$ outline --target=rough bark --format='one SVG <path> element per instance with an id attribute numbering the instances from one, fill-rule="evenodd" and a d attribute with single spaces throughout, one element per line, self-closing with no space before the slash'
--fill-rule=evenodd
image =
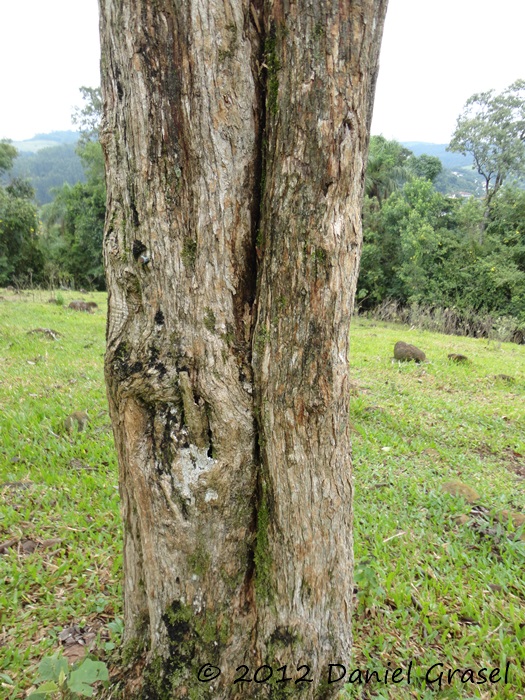
<path id="1" fill-rule="evenodd" d="M 352 487 L 348 428 L 347 341 L 361 244 L 360 211 L 370 119 L 386 0 L 249 2 L 245 0 L 100 0 L 105 117 L 102 138 L 106 158 L 108 197 L 105 250 L 109 299 L 106 369 L 109 402 L 119 460 L 124 532 L 125 641 L 131 669 L 124 697 L 284 697 L 291 692 L 305 698 L 331 698 L 342 686 L 326 687 L 326 665 L 348 659 L 351 643 L 352 553 Z M 275 670 L 285 664 L 294 681 L 300 664 L 310 665 L 311 683 L 232 683 L 241 663 L 254 670 L 265 663 Z M 200 683 L 196 671 L 207 662 L 222 669 L 213 683 Z"/>

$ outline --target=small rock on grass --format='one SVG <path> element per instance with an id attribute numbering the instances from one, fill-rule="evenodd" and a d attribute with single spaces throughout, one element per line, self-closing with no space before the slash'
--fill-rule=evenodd
<path id="1" fill-rule="evenodd" d="M 456 353 L 452 353 L 448 354 L 448 359 L 454 362 L 459 363 L 468 363 L 469 361 L 468 357 L 464 355 Z"/>
<path id="2" fill-rule="evenodd" d="M 99 306 L 94 302 L 87 302 L 80 300 L 73 300 L 67 307 L 71 309 L 77 311 L 86 311 L 84 312 L 92 313 Z"/>
<path id="3" fill-rule="evenodd" d="M 498 520 L 503 524 L 507 524 L 510 519 L 515 529 L 518 529 L 524 525 L 525 525 L 525 514 L 506 510 L 502 510 L 497 516 Z M 520 535 L 520 540 L 525 541 L 525 531 Z"/>
<path id="4" fill-rule="evenodd" d="M 32 334 L 36 333 L 44 335 L 53 340 L 57 340 L 61 334 L 56 331 L 52 329 L 39 327 L 28 331 L 28 334 Z"/>
<path id="5" fill-rule="evenodd" d="M 515 383 L 515 380 L 512 376 L 504 374 L 499 374 L 494 376 L 494 379 L 500 380 L 509 383 Z"/>
<path id="6" fill-rule="evenodd" d="M 518 528 L 525 524 L 525 515 L 521 513 L 514 512 L 506 510 L 502 510 L 499 515 L 499 519 L 504 522 L 507 522 L 510 518 L 515 528 Z"/>
<path id="7" fill-rule="evenodd" d="M 464 514 L 460 514 L 454 517 L 454 518 L 458 525 L 463 525 L 468 523 L 470 519 L 468 515 Z"/>
<path id="8" fill-rule="evenodd" d="M 413 361 L 418 363 L 426 361 L 426 356 L 423 351 L 415 346 L 398 340 L 394 347 L 394 358 L 399 361 Z"/>
<path id="9" fill-rule="evenodd" d="M 457 480 L 442 483 L 442 489 L 444 492 L 454 496 L 461 496 L 469 503 L 475 503 L 480 497 L 476 490 L 469 486 Z"/>

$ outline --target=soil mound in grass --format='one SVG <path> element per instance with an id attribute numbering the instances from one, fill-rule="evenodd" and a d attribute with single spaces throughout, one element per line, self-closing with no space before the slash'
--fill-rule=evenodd
<path id="1" fill-rule="evenodd" d="M 394 358 L 399 361 L 413 361 L 419 363 L 425 361 L 426 357 L 425 353 L 414 345 L 408 344 L 402 341 L 398 341 L 394 347 Z"/>

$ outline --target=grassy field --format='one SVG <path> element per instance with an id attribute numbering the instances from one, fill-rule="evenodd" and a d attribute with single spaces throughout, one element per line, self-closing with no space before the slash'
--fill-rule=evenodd
<path id="1" fill-rule="evenodd" d="M 351 374 L 353 381 L 351 408 L 355 483 L 355 528 L 356 580 L 359 588 L 354 627 L 355 657 L 350 666 L 382 670 L 407 667 L 413 659 L 411 686 L 372 682 L 363 696 L 358 694 L 364 687 L 353 686 L 352 696 L 398 698 L 467 698 L 478 697 L 525 698 L 525 543 L 502 510 L 525 514 L 525 346 L 434 334 L 357 320 L 351 330 Z M 504 667 L 509 660 L 509 684 L 470 684 L 470 674 L 454 675 L 451 686 L 426 685 L 423 678 L 433 664 L 443 663 L 429 675 L 429 681 L 450 670 Z M 428 365 L 402 364 L 390 360 L 396 340 L 413 343 L 427 353 Z M 480 497 L 474 506 L 443 491 L 443 484 L 457 480 L 476 490 Z M 465 354 L 471 362 L 457 365 L 446 358 L 451 352 Z M 496 377 L 501 374 L 514 378 L 515 382 Z"/>
<path id="2" fill-rule="evenodd" d="M 47 304 L 50 294 L 4 295 L 7 301 L 0 301 L 0 437 L 0 546 L 11 543 L 0 557 L 0 698 L 22 698 L 35 677 L 37 660 L 61 647 L 60 634 L 69 629 L 72 643 L 63 648 L 73 661 L 82 652 L 81 644 L 95 641 L 99 649 L 111 644 L 109 624 L 120 615 L 121 537 L 118 502 L 116 461 L 103 380 L 103 364 L 106 298 L 104 294 L 74 295 L 65 293 L 65 306 Z M 72 411 L 87 411 L 91 420 L 85 432 L 69 435 L 64 428 L 64 420 Z M 101 306 L 94 315 L 65 309 L 70 299 L 82 297 Z M 36 328 L 48 328 L 61 334 L 55 341 L 44 333 L 27 333 Z"/>
<path id="3" fill-rule="evenodd" d="M 375 670 L 383 680 L 388 669 L 403 668 L 404 683 L 376 681 L 347 685 L 348 698 L 525 698 L 525 544 L 522 531 L 508 518 L 508 512 L 525 514 L 525 346 L 431 334 L 356 319 L 351 330 L 351 421 L 354 438 L 356 586 L 355 657 L 347 662 L 347 677 L 354 669 Z M 118 512 L 117 473 L 103 382 L 105 295 L 82 295 L 100 305 L 93 315 L 68 310 L 67 303 L 80 295 L 64 294 L 65 306 L 48 304 L 46 294 L 0 295 L 0 404 L 2 411 L 0 450 L 0 698 L 22 698 L 32 683 L 40 658 L 61 648 L 72 661 L 79 657 L 84 643 L 103 659 L 119 641 L 121 608 L 121 531 Z M 393 345 L 400 338 L 424 349 L 430 363 L 401 365 L 391 361 Z M 85 432 L 71 435 L 64 430 L 64 418 L 73 411 L 87 411 L 91 420 Z M 480 498 L 473 504 L 443 491 L 443 484 L 457 479 L 478 492 Z M 510 661 L 508 683 L 474 684 L 482 678 L 473 672 L 483 667 L 504 669 Z M 425 671 L 438 662 L 430 680 L 444 671 L 442 687 L 425 685 Z M 446 359 L 449 352 L 465 353 L 472 362 L 459 366 Z M 448 669 L 473 669 L 446 684 Z M 43 333 L 28 333 L 34 328 L 48 328 L 61 334 L 54 340 Z M 515 378 L 513 382 L 497 377 L 502 374 Z M 411 667 L 410 686 L 405 682 Z"/>

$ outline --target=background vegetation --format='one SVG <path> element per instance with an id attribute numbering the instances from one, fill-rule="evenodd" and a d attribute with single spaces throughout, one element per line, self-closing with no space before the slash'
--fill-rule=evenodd
<path id="1" fill-rule="evenodd" d="M 17 159 L 17 150 L 8 141 L 0 143 L 4 159 L 0 172 L 3 177 L 4 186 L 0 188 L 0 284 L 11 284 L 21 289 L 36 284 L 72 288 L 105 289 L 102 253 L 102 242 L 106 200 L 103 157 L 98 138 L 98 127 L 101 111 L 100 90 L 81 87 L 84 105 L 76 111 L 76 120 L 81 130 L 71 143 L 71 132 L 55 132 L 49 135 L 39 134 L 32 140 L 35 153 L 26 153 L 22 159 Z"/>
<path id="2" fill-rule="evenodd" d="M 471 157 L 479 177 L 482 196 L 450 196 L 437 190 L 436 184 L 442 175 L 441 163 L 437 156 L 424 154 L 416 156 L 400 144 L 377 136 L 371 140 L 363 215 L 364 227 L 364 243 L 357 299 L 362 310 L 371 310 L 392 301 L 398 306 L 453 310 L 460 321 L 457 326 L 476 334 L 462 319 L 487 315 L 497 323 L 504 322 L 514 328 L 516 339 L 523 339 L 525 318 L 525 192 L 519 185 L 525 166 L 525 81 L 517 81 L 498 96 L 491 91 L 470 97 L 460 118 L 450 148 Z"/>
<path id="3" fill-rule="evenodd" d="M 67 142 L 57 145 L 49 145 L 50 141 L 39 141 L 42 135 L 25 144 L 35 148 L 35 151 L 21 150 L 21 144 L 15 144 L 19 154 L 14 162 L 10 175 L 14 177 L 29 180 L 35 191 L 35 201 L 40 206 L 52 201 L 57 190 L 65 184 L 73 185 L 85 181 L 85 175 L 81 160 L 77 150 L 78 134 L 73 134 L 75 138 L 74 142 Z M 39 148 L 39 144 L 44 144 L 44 148 Z"/>
<path id="4" fill-rule="evenodd" d="M 371 140 L 363 210 L 364 243 L 357 299 L 360 310 L 384 318 L 399 319 L 449 332 L 487 336 L 504 328 L 509 338 L 522 343 L 525 336 L 525 193 L 524 186 L 525 82 L 518 81 L 498 95 L 491 91 L 474 95 L 467 101 L 449 147 L 431 144 L 402 144 L 374 135 Z M 23 149 L 35 148 L 38 152 L 17 158 L 10 143 L 0 144 L 5 156 L 0 169 L 4 185 L 0 190 L 0 283 L 21 287 L 34 284 L 103 290 L 105 285 L 101 252 L 105 210 L 104 162 L 97 136 L 102 107 L 99 89 L 81 88 L 83 103 L 75 112 L 81 136 L 72 144 L 71 132 L 37 135 L 34 140 L 17 145 Z"/>

